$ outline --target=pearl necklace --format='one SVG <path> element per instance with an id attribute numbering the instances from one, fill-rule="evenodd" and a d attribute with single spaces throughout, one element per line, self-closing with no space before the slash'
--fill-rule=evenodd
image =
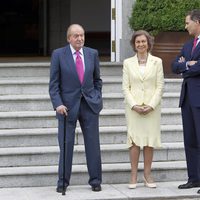
<path id="1" fill-rule="evenodd" d="M 140 59 L 137 55 L 138 59 L 138 63 L 141 64 L 146 64 L 148 56 L 148 54 L 146 58 L 142 58 Z"/>
<path id="2" fill-rule="evenodd" d="M 147 60 L 148 59 L 140 59 L 142 60 L 138 60 L 139 64 L 146 64 Z"/>

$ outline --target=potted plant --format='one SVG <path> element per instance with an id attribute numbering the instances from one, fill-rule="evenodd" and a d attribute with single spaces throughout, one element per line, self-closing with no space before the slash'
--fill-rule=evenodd
<path id="1" fill-rule="evenodd" d="M 185 30 L 185 17 L 187 12 L 191 10 L 200 8 L 200 0 L 161 0 L 163 1 L 157 0 L 136 0 L 135 4 L 133 5 L 131 17 L 129 19 L 129 24 L 132 30 L 136 31 L 142 29 L 147 31 L 155 37 L 155 42 L 154 47 L 152 53 L 153 54 L 162 58 L 163 60 L 164 70 L 165 76 L 169 77 L 173 76 L 171 69 L 171 62 L 178 54 L 184 42 L 190 38 L 189 34 Z"/>

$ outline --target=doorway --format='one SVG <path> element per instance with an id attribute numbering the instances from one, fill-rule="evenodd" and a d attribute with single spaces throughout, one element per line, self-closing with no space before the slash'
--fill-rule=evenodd
<path id="1" fill-rule="evenodd" d="M 40 39 L 39 36 L 39 10 L 40 6 L 39 4 L 39 0 L 7 0 L 1 2 L 0 13 L 0 24 L 1 28 L 0 35 L 0 56 L 25 55 L 39 55 L 41 50 L 40 51 L 39 44 Z"/>
<path id="2" fill-rule="evenodd" d="M 71 0 L 70 4 L 70 23 L 77 23 L 82 25 L 85 30 L 85 45 L 96 49 L 99 51 L 100 58 L 103 59 L 110 61 L 111 51 L 111 0 L 103 0 L 99 1 L 89 0 L 77 0 L 75 1 Z"/>
<path id="3" fill-rule="evenodd" d="M 98 1 L 90 0 L 78 0 L 74 1 L 70 0 L 8 0 L 2 1 L 0 9 L 0 23 L 1 27 L 0 36 L 0 57 L 21 57 L 50 56 L 53 49 L 66 45 L 66 28 L 69 24 L 78 23 L 84 27 L 86 38 L 85 45 L 97 49 L 102 60 L 110 61 L 111 51 L 111 1 L 105 0 Z"/>

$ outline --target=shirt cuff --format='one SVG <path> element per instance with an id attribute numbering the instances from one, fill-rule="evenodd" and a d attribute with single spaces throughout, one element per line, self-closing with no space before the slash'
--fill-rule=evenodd
<path id="1" fill-rule="evenodd" d="M 188 65 L 189 61 L 188 60 L 186 63 L 186 71 L 189 70 L 189 66 L 188 68 L 189 64 Z"/>

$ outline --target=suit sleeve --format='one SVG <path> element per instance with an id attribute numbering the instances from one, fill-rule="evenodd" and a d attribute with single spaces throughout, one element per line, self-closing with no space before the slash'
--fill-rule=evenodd
<path id="1" fill-rule="evenodd" d="M 129 76 L 128 63 L 127 65 L 126 61 L 124 61 L 123 66 L 123 70 L 122 85 L 122 89 L 124 94 L 125 100 L 125 101 L 129 106 L 131 109 L 135 104 L 136 106 L 136 103 L 130 91 L 130 85 L 131 87 Z"/>
<path id="2" fill-rule="evenodd" d="M 154 110 L 158 104 L 160 104 L 163 92 L 164 84 L 164 78 L 163 69 L 162 60 L 160 59 L 157 63 L 157 68 L 156 83 L 156 89 L 154 94 L 149 104 L 149 106 L 151 106 Z"/>
<path id="3" fill-rule="evenodd" d="M 94 57 L 95 60 L 94 61 L 95 64 L 93 77 L 94 79 L 94 88 L 100 92 L 101 94 L 102 86 L 102 81 L 100 77 L 100 72 L 99 59 L 98 52 L 99 51 L 95 50 Z"/>
<path id="4" fill-rule="evenodd" d="M 180 63 L 178 62 L 179 58 L 183 56 L 185 59 L 184 50 L 185 52 L 184 48 L 185 47 L 183 47 L 179 56 L 178 55 L 172 63 L 172 71 L 177 74 L 179 74 L 183 73 L 187 71 L 186 62 Z"/>
<path id="5" fill-rule="evenodd" d="M 60 70 L 59 61 L 58 52 L 56 51 L 55 50 L 52 54 L 51 60 L 50 73 L 49 90 L 49 92 L 52 104 L 53 104 L 53 108 L 55 109 L 59 106 L 64 104 L 63 103 L 60 94 Z"/>
<path id="6" fill-rule="evenodd" d="M 185 71 L 182 75 L 183 78 L 191 77 L 200 76 L 200 56 L 198 61 L 197 59 L 197 63 L 189 67 L 187 71 Z"/>
<path id="7" fill-rule="evenodd" d="M 172 65 L 172 71 L 177 74 L 182 74 L 183 79 L 184 78 L 198 76 L 200 75 L 200 54 L 195 55 L 195 57 L 191 58 L 190 53 L 191 55 L 190 49 L 187 48 L 187 45 L 189 44 L 185 44 L 181 51 L 181 54 L 178 56 L 176 58 L 173 62 Z M 187 61 L 189 61 L 192 60 L 197 61 L 197 63 L 191 66 L 186 66 Z M 177 62 L 182 55 L 186 60 L 185 62 L 181 63 Z"/>

